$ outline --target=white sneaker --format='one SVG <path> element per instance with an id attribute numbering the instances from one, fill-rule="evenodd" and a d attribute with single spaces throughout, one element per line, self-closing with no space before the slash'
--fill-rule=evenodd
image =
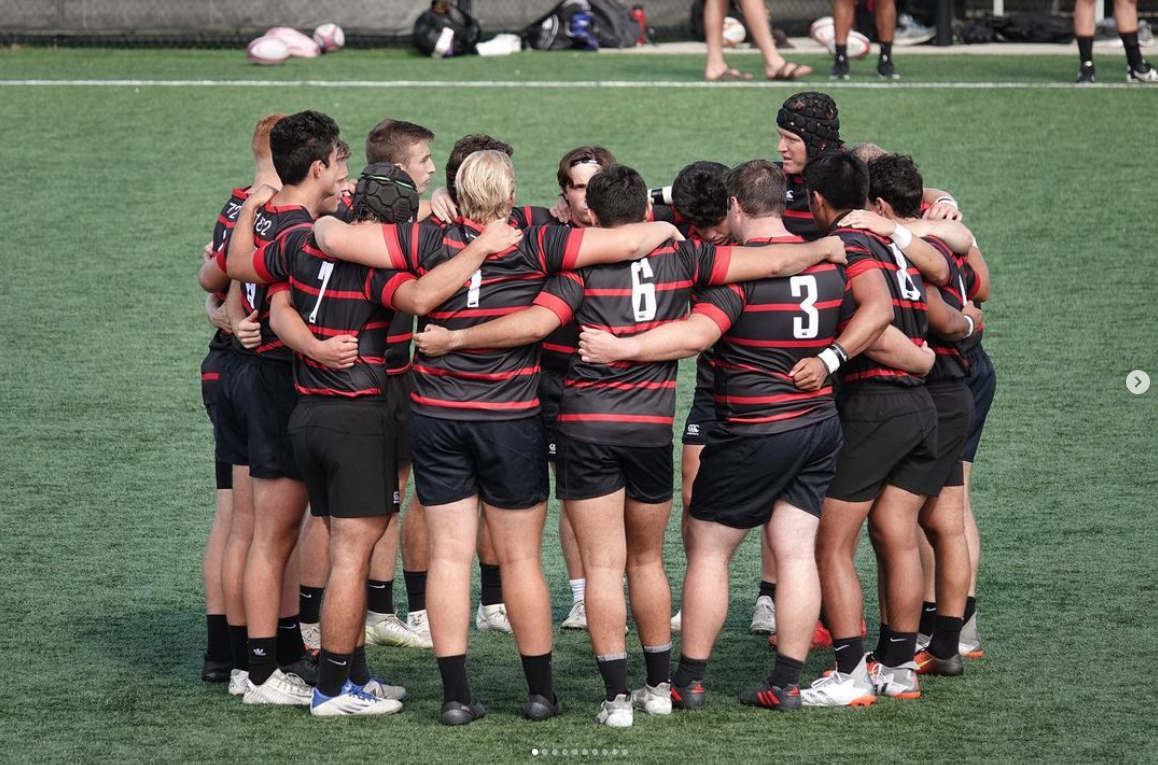
<path id="1" fill-rule="evenodd" d="M 765 634 L 774 634 L 776 630 L 775 602 L 770 596 L 759 596 L 755 603 L 750 629 L 750 633 Z"/>
<path id="2" fill-rule="evenodd" d="M 621 694 L 611 701 L 603 701 L 596 719 L 601 724 L 614 728 L 630 728 L 633 723 L 633 704 L 627 695 Z"/>
<path id="3" fill-rule="evenodd" d="M 678 633 L 681 629 L 682 619 L 682 610 L 679 610 L 671 619 L 671 630 Z"/>
<path id="4" fill-rule="evenodd" d="M 405 687 L 396 685 L 391 685 L 387 680 L 373 675 L 371 678 L 363 687 L 364 692 L 380 699 L 398 701 L 400 702 L 405 700 L 407 693 Z"/>
<path id="5" fill-rule="evenodd" d="M 233 696 L 242 696 L 245 694 L 249 684 L 247 671 L 238 669 L 232 669 L 230 676 L 228 687 L 229 694 Z"/>
<path id="6" fill-rule="evenodd" d="M 917 638 L 915 652 L 919 653 L 926 650 L 931 642 L 932 638 L 931 634 L 918 633 Z"/>
<path id="7" fill-rule="evenodd" d="M 320 640 L 321 634 L 320 627 L 320 623 L 309 623 L 299 622 L 303 642 L 309 651 L 316 651 L 320 650 Z"/>
<path id="8" fill-rule="evenodd" d="M 977 618 L 976 611 L 963 626 L 959 641 L 959 652 L 962 657 L 970 659 L 979 659 L 984 657 L 984 652 L 980 636 L 977 627 Z"/>
<path id="9" fill-rule="evenodd" d="M 561 628 L 568 630 L 588 630 L 585 608 L 585 601 L 579 600 L 574 603 L 567 618 L 561 623 Z"/>
<path id="10" fill-rule="evenodd" d="M 476 615 L 476 628 L 481 631 L 497 631 L 507 633 L 513 632 L 505 610 L 505 604 L 501 603 L 488 606 L 479 605 Z"/>
<path id="11" fill-rule="evenodd" d="M 671 692 L 670 683 L 662 683 L 654 687 L 645 684 L 643 688 L 633 690 L 631 694 L 631 700 L 633 707 L 642 709 L 649 715 L 670 715 L 672 711 Z"/>
<path id="12" fill-rule="evenodd" d="M 243 698 L 243 702 L 247 704 L 301 705 L 310 705 L 313 695 L 313 689 L 294 673 L 285 673 L 278 668 L 262 685 L 257 685 L 250 682 Z"/>
<path id="13" fill-rule="evenodd" d="M 421 647 L 421 641 L 413 631 L 394 614 L 381 615 L 368 612 L 365 624 L 365 637 L 367 643 L 373 645 L 399 647 Z"/>
<path id="14" fill-rule="evenodd" d="M 916 699 L 921 697 L 918 677 L 919 665 L 914 661 L 909 661 L 897 667 L 888 667 L 879 663 L 875 665 L 872 671 L 871 679 L 878 696 L 899 699 Z"/>
<path id="15" fill-rule="evenodd" d="M 426 610 L 410 612 L 407 617 L 407 626 L 414 634 L 418 641 L 417 647 L 425 649 L 433 649 L 433 644 Z"/>
<path id="16" fill-rule="evenodd" d="M 877 693 L 869 675 L 866 653 L 852 673 L 847 674 L 836 671 L 813 682 L 810 687 L 801 691 L 801 701 L 804 706 L 819 706 L 823 707 L 844 706 L 867 706 L 877 703 Z"/>
<path id="17" fill-rule="evenodd" d="M 328 697 L 315 689 L 310 700 L 310 712 L 312 716 L 327 717 L 363 715 L 381 715 L 395 713 L 403 707 L 400 701 L 380 698 L 368 692 L 363 688 L 347 681 L 338 696 Z"/>
<path id="18" fill-rule="evenodd" d="M 1144 61 L 1141 69 L 1127 68 L 1127 75 L 1126 79 L 1127 83 L 1155 84 L 1158 83 L 1158 71 Z"/>

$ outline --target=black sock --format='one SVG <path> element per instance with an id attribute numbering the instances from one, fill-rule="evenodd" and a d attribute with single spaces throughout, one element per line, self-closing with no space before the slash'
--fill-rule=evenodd
<path id="1" fill-rule="evenodd" d="M 528 694 L 541 696 L 554 703 L 556 699 L 553 686 L 552 669 L 552 654 L 549 652 L 545 654 L 534 656 L 521 655 L 522 663 L 528 686 Z"/>
<path id="2" fill-rule="evenodd" d="M 833 638 L 834 650 L 838 671 L 845 674 L 849 674 L 855 670 L 864 654 L 864 645 L 863 638 L 859 636 L 849 638 Z"/>
<path id="3" fill-rule="evenodd" d="M 791 685 L 798 685 L 804 662 L 782 655 L 778 654 L 772 674 L 767 679 L 768 685 L 784 689 Z"/>
<path id="4" fill-rule="evenodd" d="M 232 658 L 231 642 L 229 629 L 225 615 L 221 614 L 208 614 L 206 618 L 207 630 L 207 656 L 210 660 L 218 662 L 230 662 Z"/>
<path id="5" fill-rule="evenodd" d="M 877 660 L 888 667 L 897 667 L 914 659 L 917 632 L 905 633 L 890 631 L 888 645 L 884 656 L 877 656 Z"/>
<path id="6" fill-rule="evenodd" d="M 501 576 L 499 566 L 479 562 L 481 589 L 480 601 L 483 606 L 497 605 L 503 602 L 501 587 Z"/>
<path id="7" fill-rule="evenodd" d="M 393 591 L 393 581 L 367 580 L 366 588 L 367 598 L 367 609 L 371 612 L 378 614 L 394 614 Z"/>
<path id="8" fill-rule="evenodd" d="M 693 660 L 681 654 L 676 673 L 673 679 L 673 683 L 677 686 L 681 687 L 686 687 L 694 682 L 702 682 L 705 676 L 708 660 Z"/>
<path id="9" fill-rule="evenodd" d="M 290 664 L 300 659 L 307 652 L 302 638 L 298 616 L 294 616 L 279 618 L 276 644 L 277 660 L 278 664 Z"/>
<path id="10" fill-rule="evenodd" d="M 936 603 L 927 601 L 922 603 L 922 610 L 919 625 L 919 634 L 931 635 L 935 624 L 937 613 Z"/>
<path id="11" fill-rule="evenodd" d="M 442 681 L 444 703 L 450 701 L 457 701 L 464 704 L 468 704 L 472 701 L 468 682 L 465 661 L 465 654 L 436 658 Z"/>
<path id="12" fill-rule="evenodd" d="M 248 654 L 249 680 L 256 685 L 261 685 L 278 669 L 277 656 L 277 636 L 265 638 L 258 638 L 250 637 L 247 642 L 248 646 Z"/>
<path id="13" fill-rule="evenodd" d="M 324 695 L 331 697 L 339 695 L 350 675 L 352 660 L 352 654 L 339 654 L 322 649 L 319 656 L 319 669 L 317 690 Z"/>
<path id="14" fill-rule="evenodd" d="M 248 667 L 247 626 L 229 626 L 229 638 L 233 660 L 233 668 L 242 671 L 248 671 Z"/>
<path id="15" fill-rule="evenodd" d="M 937 615 L 935 619 L 935 626 L 928 650 L 934 656 L 941 659 L 947 659 L 957 654 L 959 650 L 960 635 L 963 623 L 962 618 Z"/>
<path id="16" fill-rule="evenodd" d="M 403 573 L 408 602 L 408 613 L 426 610 L 426 584 L 427 574 L 426 570 L 416 571 L 408 571 L 404 570 Z"/>
<path id="17" fill-rule="evenodd" d="M 880 60 L 890 60 L 892 51 L 893 43 L 891 42 L 879 42 L 880 52 Z"/>
<path id="18" fill-rule="evenodd" d="M 671 658 L 671 643 L 661 646 L 643 646 L 644 655 L 647 677 L 646 684 L 655 687 L 670 681 Z"/>
<path id="19" fill-rule="evenodd" d="M 1137 70 L 1141 68 L 1143 60 L 1139 45 L 1138 32 L 1123 32 L 1119 34 L 1120 38 L 1123 43 L 1128 63 L 1132 70 Z"/>
<path id="20" fill-rule="evenodd" d="M 761 581 L 759 588 L 759 592 L 758 597 L 767 596 L 775 600 L 776 586 L 776 582 Z"/>
<path id="21" fill-rule="evenodd" d="M 837 62 L 843 62 L 847 63 L 848 59 L 847 50 L 847 44 L 843 45 L 835 45 L 835 58 Z"/>
<path id="22" fill-rule="evenodd" d="M 887 650 L 888 642 L 890 631 L 888 625 L 882 622 L 879 629 L 878 640 L 874 653 L 874 657 L 878 662 L 884 656 Z"/>
<path id="23" fill-rule="evenodd" d="M 975 615 L 976 609 L 976 597 L 970 595 L 967 599 L 963 619 L 966 623 Z"/>
<path id="24" fill-rule="evenodd" d="M 1093 56 L 1094 36 L 1084 37 L 1080 36 L 1076 38 L 1079 50 L 1079 56 L 1081 67 L 1092 66 L 1093 62 Z"/>
<path id="25" fill-rule="evenodd" d="M 357 685 L 365 685 L 372 677 L 371 673 L 368 667 L 366 652 L 364 646 L 358 646 L 350 656 L 349 673 L 349 677 L 350 681 Z"/>
<path id="26" fill-rule="evenodd" d="M 628 682 L 627 655 L 623 653 L 597 657 L 598 669 L 605 685 L 605 697 L 606 701 L 613 701 L 618 695 L 629 695 Z"/>
<path id="27" fill-rule="evenodd" d="M 301 623 L 316 624 L 320 622 L 320 611 L 324 592 L 324 588 L 299 586 L 299 616 Z"/>

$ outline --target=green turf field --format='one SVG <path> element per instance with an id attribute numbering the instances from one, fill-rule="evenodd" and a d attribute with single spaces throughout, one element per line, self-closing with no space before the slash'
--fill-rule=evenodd
<path id="1" fill-rule="evenodd" d="M 1137 397 L 1126 390 L 1126 375 L 1137 368 L 1157 377 L 1153 266 L 1156 91 L 945 88 L 835 91 L 847 141 L 872 140 L 917 157 L 929 185 L 954 191 L 993 268 L 986 343 L 999 373 L 999 394 L 977 463 L 974 502 L 985 541 L 978 610 L 988 658 L 969 664 L 965 679 L 928 679 L 923 700 L 780 716 L 741 707 L 734 695 L 770 669 L 773 653 L 746 630 L 759 573 L 758 546 L 749 538 L 734 567 L 732 613 L 710 671 L 711 706 L 704 714 L 637 719 L 634 729 L 615 733 L 592 722 L 602 690 L 585 634 L 561 634 L 554 658 L 565 717 L 536 726 L 519 719 L 525 684 L 511 638 L 471 633 L 471 684 L 491 714 L 466 730 L 439 727 L 439 678 L 430 653 L 372 648 L 371 665 L 411 691 L 403 714 L 375 721 L 316 722 L 300 710 L 248 708 L 198 680 L 204 634 L 198 563 L 213 504 L 210 430 L 199 400 L 198 367 L 210 334 L 195 277 L 201 247 L 230 188 L 249 181 L 248 131 L 261 113 L 315 108 L 333 114 L 356 151 L 367 130 L 386 114 L 426 124 L 437 133 L 436 162 L 464 132 L 491 132 L 515 145 L 521 202 L 550 202 L 558 156 L 579 143 L 604 143 L 653 183 L 667 182 L 688 161 L 775 158 L 774 112 L 790 88 L 580 88 L 128 87 L 0 86 L 0 151 L 4 279 L 0 279 L 0 411 L 7 436 L 0 447 L 0 586 L 7 672 L 0 708 L 0 760 L 15 762 L 524 762 L 539 757 L 638 762 L 1154 761 L 1157 645 L 1154 635 L 1157 388 Z M 350 52 L 269 70 L 247 66 L 239 52 L 0 50 L 1 79 L 468 80 L 698 81 L 703 61 L 697 57 L 525 54 L 508 59 L 432 62 L 396 53 Z M 1074 72 L 1070 57 L 903 57 L 904 82 L 1067 82 Z M 553 531 L 545 538 L 545 564 L 560 619 L 571 601 Z M 683 557 L 674 521 L 669 532 L 668 567 L 678 593 Z M 828 652 L 811 658 L 805 676 L 812 679 L 832 658 Z M 642 655 L 630 639 L 633 684 L 641 681 Z M 869 554 L 862 554 L 866 591 L 875 601 Z M 686 408 L 691 369 L 681 380 Z M 754 57 L 735 60 L 755 72 Z"/>

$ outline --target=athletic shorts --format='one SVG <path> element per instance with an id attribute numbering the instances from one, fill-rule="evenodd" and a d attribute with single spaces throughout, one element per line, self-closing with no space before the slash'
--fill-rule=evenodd
<path id="1" fill-rule="evenodd" d="M 656 447 L 638 447 L 598 444 L 574 439 L 560 433 L 556 481 L 556 497 L 561 500 L 583 500 L 606 496 L 624 488 L 627 499 L 648 504 L 658 504 L 670 501 L 673 496 L 674 471 L 671 445 Z"/>
<path id="2" fill-rule="evenodd" d="M 843 441 L 841 423 L 836 416 L 802 428 L 769 435 L 739 435 L 720 429 L 713 430 L 701 457 L 700 470 L 694 483 L 689 511 L 692 518 L 741 529 L 757 528 L 770 520 L 776 501 L 782 500 L 819 518 L 824 499 L 835 472 Z"/>
<path id="3" fill-rule="evenodd" d="M 547 461 L 555 463 L 560 435 L 558 429 L 558 419 L 561 409 L 564 375 L 544 369 L 540 372 L 537 394 L 540 401 L 540 409 L 539 416 L 543 424 Z"/>
<path id="4" fill-rule="evenodd" d="M 320 517 L 352 518 L 382 516 L 399 511 L 395 423 L 387 401 L 380 398 L 364 400 L 311 396 L 302 397 L 290 420 L 289 431 L 301 474 L 306 484 L 312 515 Z"/>
<path id="5" fill-rule="evenodd" d="M 291 362 L 265 360 L 246 354 L 234 353 L 223 374 L 224 383 L 218 414 L 217 455 L 220 460 L 235 465 L 248 464 L 253 478 L 270 479 L 285 477 L 301 480 L 288 432 L 289 419 L 299 398 L 294 387 Z"/>
<path id="6" fill-rule="evenodd" d="M 709 434 L 717 428 L 719 424 L 716 413 L 716 406 L 712 388 L 698 385 L 694 391 L 692 403 L 685 421 L 682 438 L 683 446 L 703 446 L 707 444 Z"/>
<path id="7" fill-rule="evenodd" d="M 452 503 L 477 495 L 487 504 L 502 509 L 527 509 L 544 502 L 549 494 L 548 468 L 542 422 L 537 416 L 501 421 L 470 421 L 436 418 L 411 412 L 411 458 L 416 467 L 414 482 L 419 501 L 426 507 Z"/>
<path id="8" fill-rule="evenodd" d="M 975 349 L 971 350 L 965 357 L 969 364 L 969 374 L 965 381 L 973 396 L 975 413 L 970 433 L 966 441 L 962 459 L 966 462 L 974 462 L 985 423 L 995 395 L 996 385 L 996 374 L 990 358 L 979 344 Z"/>
<path id="9" fill-rule="evenodd" d="M 203 402 L 207 409 L 217 404 L 219 399 L 221 383 L 221 375 L 227 360 L 233 354 L 229 348 L 211 348 L 201 364 L 200 374 Z"/>
<path id="10" fill-rule="evenodd" d="M 892 485 L 918 495 L 936 495 L 941 487 L 937 479 L 937 412 L 925 385 L 906 387 L 884 383 L 866 382 L 842 387 L 836 402 L 845 441 L 827 494 L 830 498 L 848 502 L 870 501 L 879 496 L 886 485 Z"/>
<path id="11" fill-rule="evenodd" d="M 974 404 L 972 394 L 966 386 L 963 379 L 951 381 L 926 383 L 926 387 L 937 409 L 937 461 L 936 474 L 942 481 L 942 487 L 963 486 L 962 454 L 971 430 L 974 417 Z"/>
<path id="12" fill-rule="evenodd" d="M 399 464 L 410 464 L 409 424 L 411 405 L 411 394 L 415 389 L 412 371 L 408 370 L 400 374 L 389 375 L 387 381 L 387 392 L 388 412 L 390 416 L 396 440 L 395 452 Z"/>

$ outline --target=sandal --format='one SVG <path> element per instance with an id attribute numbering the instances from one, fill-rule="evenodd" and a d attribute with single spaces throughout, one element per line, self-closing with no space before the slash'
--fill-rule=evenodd
<path id="1" fill-rule="evenodd" d="M 781 68 L 773 75 L 767 79 L 775 81 L 792 81 L 800 79 L 807 76 L 813 72 L 812 68 L 808 66 L 785 61 Z"/>
<path id="2" fill-rule="evenodd" d="M 729 67 L 717 77 L 713 78 L 704 77 L 707 82 L 738 81 L 749 81 L 753 79 L 753 74 L 740 71 L 734 68 Z"/>

